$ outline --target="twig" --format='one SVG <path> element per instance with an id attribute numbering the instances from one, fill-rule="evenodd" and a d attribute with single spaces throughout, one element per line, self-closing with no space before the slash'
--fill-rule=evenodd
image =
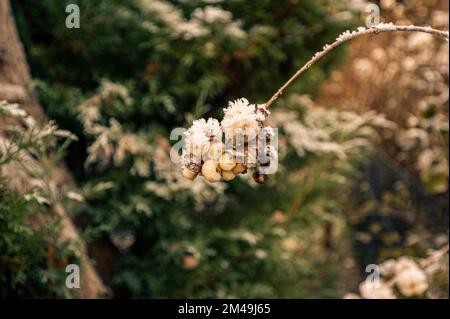
<path id="1" fill-rule="evenodd" d="M 419 32 L 431 34 L 435 36 L 439 36 L 449 40 L 449 32 L 434 29 L 430 27 L 423 27 L 411 25 L 409 26 L 398 26 L 391 23 L 382 23 L 370 28 L 361 27 L 354 31 L 353 32 L 347 31 L 340 35 L 332 44 L 324 46 L 323 50 L 317 53 L 301 68 L 267 101 L 264 106 L 268 108 L 282 95 L 285 89 L 305 71 L 308 69 L 319 60 L 331 51 L 340 45 L 348 41 L 363 35 L 376 34 L 387 32 L 395 32 L 399 31 L 404 32 Z"/>
<path id="2" fill-rule="evenodd" d="M 449 244 L 445 245 L 441 248 L 435 251 L 431 254 L 419 264 L 424 269 L 428 268 L 429 266 L 439 260 L 449 252 Z"/>

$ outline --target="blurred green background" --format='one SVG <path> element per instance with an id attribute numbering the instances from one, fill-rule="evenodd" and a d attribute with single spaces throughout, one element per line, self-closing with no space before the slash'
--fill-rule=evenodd
<path id="1" fill-rule="evenodd" d="M 66 149 L 64 159 L 76 182 L 83 200 L 65 199 L 65 204 L 88 245 L 90 257 L 114 298 L 341 298 L 349 291 L 354 291 L 365 277 L 365 265 L 404 255 L 424 257 L 428 248 L 438 248 L 448 241 L 448 126 L 435 124 L 448 121 L 448 98 L 435 98 L 448 89 L 448 72 L 441 65 L 433 66 L 415 51 L 390 51 L 382 39 L 371 42 L 374 47 L 386 48 L 386 61 L 401 61 L 408 55 L 420 66 L 413 69 L 397 69 L 377 58 L 373 47 L 367 52 L 366 40 L 337 49 L 300 77 L 272 107 L 271 124 L 280 129 L 280 170 L 261 187 L 248 178 L 239 178 L 225 185 L 210 185 L 198 179 L 193 183 L 181 179 L 177 165 L 172 164 L 168 155 L 171 143 L 168 136 L 174 127 L 188 127 L 194 119 L 211 116 L 221 118 L 228 101 L 246 96 L 252 103 L 263 103 L 316 52 L 344 31 L 364 23 L 363 10 L 352 1 L 316 0 L 128 0 L 12 0 L 12 6 L 33 77 L 33 87 L 49 119 L 79 138 Z M 74 297 L 63 285 L 64 267 L 43 262 L 48 256 L 46 248 L 31 248 L 45 236 L 34 233 L 9 231 L 17 226 L 28 227 L 21 217 L 35 210 L 18 195 L 5 191 L 1 195 L 1 212 L 23 211 L 0 226 L 5 256 L 19 256 L 19 265 L 2 260 L 0 275 L 0 295 L 7 297 Z M 449 15 L 444 1 L 381 1 L 383 18 L 431 25 L 437 11 Z M 67 30 L 65 6 L 71 2 L 80 6 L 81 28 Z M 413 146 L 401 144 L 409 138 L 411 117 L 417 118 L 413 128 L 422 130 L 429 142 L 413 137 Z M 440 40 L 431 40 L 435 47 L 423 49 L 435 54 L 448 55 Z M 412 83 L 387 78 L 386 72 L 407 73 Z M 60 255 L 75 261 L 71 247 L 57 247 Z M 433 73 L 432 87 L 423 88 L 426 70 Z M 381 85 L 390 86 L 394 93 L 387 93 Z M 435 296 L 448 295 L 443 288 Z M 397 44 L 395 36 L 385 38 Z M 431 155 L 431 164 L 423 164 Z M 359 100 L 348 100 L 348 94 Z M 418 157 L 424 166 L 417 166 Z"/>

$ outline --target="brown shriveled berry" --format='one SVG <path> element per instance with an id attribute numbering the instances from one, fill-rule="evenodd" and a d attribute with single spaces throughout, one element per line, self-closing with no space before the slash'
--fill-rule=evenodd
<path id="1" fill-rule="evenodd" d="M 182 170 L 182 174 L 185 178 L 190 180 L 194 180 L 198 174 L 199 173 L 196 173 L 187 168 L 188 167 L 183 167 Z"/>
<path id="2" fill-rule="evenodd" d="M 247 167 L 241 163 L 237 163 L 233 170 L 232 169 L 233 173 L 237 174 L 241 174 L 246 173 L 247 169 Z"/>
<path id="3" fill-rule="evenodd" d="M 191 171 L 198 174 L 201 170 L 201 159 L 193 154 L 186 154 L 184 155 L 183 156 L 183 162 L 185 163 L 185 167 Z"/>
<path id="4" fill-rule="evenodd" d="M 264 175 L 263 175 L 258 172 L 254 172 L 253 175 L 253 179 L 254 179 L 256 183 L 260 184 L 264 184 L 265 180 Z"/>

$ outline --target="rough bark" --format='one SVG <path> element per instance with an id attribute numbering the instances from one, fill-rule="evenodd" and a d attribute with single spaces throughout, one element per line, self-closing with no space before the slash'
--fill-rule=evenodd
<path id="1" fill-rule="evenodd" d="M 29 90 L 29 86 L 31 77 L 24 50 L 18 35 L 13 17 L 9 0 L 0 0 L 0 100 L 5 100 L 9 102 L 20 103 L 22 107 L 40 123 L 45 123 L 46 119 L 42 109 L 33 93 Z M 80 247 L 80 265 L 81 277 L 80 288 L 76 290 L 78 298 L 97 298 L 105 296 L 107 290 L 99 276 L 90 261 L 87 252 L 86 245 L 82 242 L 75 226 L 62 205 L 58 203 L 52 208 L 53 213 L 61 219 L 62 229 L 59 240 L 76 242 Z M 72 188 L 74 184 L 72 177 L 64 165 L 52 165 L 47 168 L 52 181 L 58 188 L 63 189 L 68 187 Z M 41 223 L 45 222 L 45 218 L 35 218 L 35 223 Z M 13 175 L 18 176 L 17 172 L 11 172 Z"/>

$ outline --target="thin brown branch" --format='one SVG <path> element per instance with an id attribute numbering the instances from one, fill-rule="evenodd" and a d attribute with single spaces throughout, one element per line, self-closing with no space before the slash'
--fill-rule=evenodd
<path id="1" fill-rule="evenodd" d="M 423 27 L 411 25 L 412 26 L 398 26 L 390 23 L 386 24 L 383 23 L 367 29 L 363 27 L 358 28 L 358 30 L 351 32 L 347 31 L 340 35 L 332 44 L 324 46 L 323 50 L 317 53 L 301 68 L 266 102 L 265 107 L 268 108 L 281 96 L 287 87 L 314 64 L 334 49 L 344 43 L 360 36 L 372 34 L 378 34 L 386 32 L 418 32 L 427 33 L 436 36 L 442 37 L 448 40 L 449 38 L 449 32 L 434 29 L 430 27 Z"/>

